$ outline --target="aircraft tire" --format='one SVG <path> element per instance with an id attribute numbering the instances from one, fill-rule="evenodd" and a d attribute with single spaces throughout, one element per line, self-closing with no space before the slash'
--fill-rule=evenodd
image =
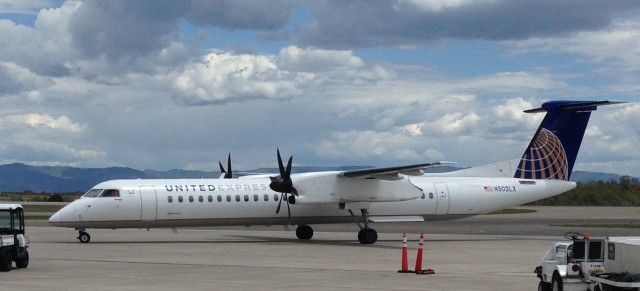
<path id="1" fill-rule="evenodd" d="M 89 243 L 91 238 L 89 234 L 87 232 L 81 231 L 80 230 L 78 238 L 81 243 Z"/>
<path id="2" fill-rule="evenodd" d="M 314 233 L 312 227 L 311 227 L 307 225 L 299 225 L 296 230 L 296 235 L 298 239 L 304 240 L 308 240 L 312 238 Z"/>
<path id="3" fill-rule="evenodd" d="M 374 244 L 377 240 L 378 236 L 376 231 L 374 229 L 370 228 L 364 228 L 359 231 L 358 235 L 358 239 L 361 244 Z"/>

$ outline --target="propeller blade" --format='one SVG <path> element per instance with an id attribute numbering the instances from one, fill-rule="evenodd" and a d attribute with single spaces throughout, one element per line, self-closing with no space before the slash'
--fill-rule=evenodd
<path id="1" fill-rule="evenodd" d="M 225 171 L 225 170 L 221 162 L 219 160 L 219 166 L 221 174 L 224 174 L 224 176 L 220 175 L 225 179 L 228 179 L 232 178 L 231 158 L 231 157 L 229 152 L 228 158 L 227 169 L 229 171 Z"/>
<path id="2" fill-rule="evenodd" d="M 280 199 L 276 210 L 276 214 L 278 214 L 280 210 L 281 206 L 282 199 L 282 195 L 281 194 L 281 199 Z"/>
<path id="3" fill-rule="evenodd" d="M 286 170 L 285 175 L 286 173 L 286 179 L 290 179 L 292 163 L 292 159 L 293 157 L 291 156 L 288 161 Z"/>
<path id="4" fill-rule="evenodd" d="M 221 174 L 225 174 L 226 177 L 226 172 L 223 166 L 219 160 L 219 165 Z"/>
<path id="5" fill-rule="evenodd" d="M 230 152 L 228 155 L 228 160 L 227 169 L 229 171 L 225 174 L 225 178 L 230 178 L 228 179 L 232 178 L 232 174 L 231 159 Z"/>
<path id="6" fill-rule="evenodd" d="M 290 225 L 291 223 L 291 214 L 290 205 L 288 197 L 285 197 L 287 205 L 288 215 L 288 219 Z"/>
<path id="7" fill-rule="evenodd" d="M 285 176 L 285 171 L 281 156 L 279 150 L 279 148 L 277 148 L 277 157 L 279 168 L 280 175 L 283 179 Z"/>

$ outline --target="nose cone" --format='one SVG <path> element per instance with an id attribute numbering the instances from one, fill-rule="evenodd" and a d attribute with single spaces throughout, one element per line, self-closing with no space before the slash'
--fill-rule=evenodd
<path id="1" fill-rule="evenodd" d="M 49 223 L 55 226 L 73 226 L 75 222 L 79 221 L 75 208 L 75 203 L 70 203 L 52 215 L 49 219 Z"/>

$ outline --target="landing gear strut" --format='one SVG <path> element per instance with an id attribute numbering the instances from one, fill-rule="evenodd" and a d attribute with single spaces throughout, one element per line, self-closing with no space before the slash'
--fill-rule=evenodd
<path id="1" fill-rule="evenodd" d="M 363 218 L 363 222 L 364 226 L 362 225 L 356 220 L 356 222 L 360 228 L 360 230 L 358 233 L 358 239 L 361 244 L 374 244 L 377 240 L 378 236 L 376 231 L 368 226 L 369 220 L 369 213 L 368 209 L 364 208 L 360 210 Z M 354 218 L 355 216 L 351 210 L 352 209 L 348 209 L 349 212 Z"/>
<path id="2" fill-rule="evenodd" d="M 87 243 L 89 242 L 91 238 L 89 234 L 83 230 L 79 230 L 79 236 L 76 238 L 82 243 Z"/>

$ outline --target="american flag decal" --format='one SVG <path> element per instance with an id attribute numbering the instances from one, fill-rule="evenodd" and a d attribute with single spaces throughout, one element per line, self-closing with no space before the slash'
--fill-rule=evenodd
<path id="1" fill-rule="evenodd" d="M 493 192 L 493 187 L 491 186 L 484 186 L 484 191 L 487 192 Z"/>

